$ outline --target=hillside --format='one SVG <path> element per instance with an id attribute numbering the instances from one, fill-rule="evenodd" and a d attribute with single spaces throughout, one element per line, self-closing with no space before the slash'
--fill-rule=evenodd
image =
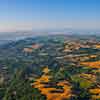
<path id="1" fill-rule="evenodd" d="M 100 100 L 100 36 L 78 35 L 52 35 L 48 36 L 41 36 L 19 40 L 14 42 L 15 41 L 0 46 L 0 100 Z"/>

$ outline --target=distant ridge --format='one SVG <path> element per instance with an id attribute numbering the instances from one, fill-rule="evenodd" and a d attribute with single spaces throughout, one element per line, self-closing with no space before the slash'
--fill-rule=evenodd
<path id="1" fill-rule="evenodd" d="M 76 29 L 64 28 L 66 29 L 51 29 L 41 30 L 37 30 L 23 31 L 9 32 L 0 32 L 0 40 L 16 40 L 23 39 L 29 37 L 33 37 L 45 35 L 53 35 L 54 33 L 54 35 L 58 34 L 73 35 L 96 35 L 96 36 L 100 35 L 100 30 L 90 30 Z"/>

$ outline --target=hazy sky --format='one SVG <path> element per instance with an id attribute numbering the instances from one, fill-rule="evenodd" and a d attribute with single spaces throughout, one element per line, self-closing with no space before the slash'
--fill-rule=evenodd
<path id="1" fill-rule="evenodd" d="M 23 30 L 40 29 L 48 29 L 55 28 L 57 29 L 62 28 L 66 28 L 89 29 L 100 29 L 100 0 L 0 0 L 0 31 L 10 31 Z"/>

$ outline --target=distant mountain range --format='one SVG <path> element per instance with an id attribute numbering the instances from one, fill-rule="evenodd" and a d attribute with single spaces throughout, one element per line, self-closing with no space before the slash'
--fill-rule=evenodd
<path id="1" fill-rule="evenodd" d="M 29 37 L 34 37 L 42 35 L 48 35 L 52 34 L 50 35 L 55 34 L 63 34 L 74 35 L 72 34 L 77 35 L 77 34 L 88 35 L 100 35 L 100 30 L 86 30 L 72 29 L 58 29 L 60 30 L 56 29 L 48 29 L 46 30 L 39 30 L 25 31 L 10 32 L 0 32 L 0 44 L 3 42 L 7 42 L 5 41 L 9 42 L 6 40 L 15 40 L 13 41 L 17 40 L 22 39 Z"/>

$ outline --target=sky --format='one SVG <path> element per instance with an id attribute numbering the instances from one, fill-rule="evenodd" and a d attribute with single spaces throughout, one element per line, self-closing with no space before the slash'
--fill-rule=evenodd
<path id="1" fill-rule="evenodd" d="M 16 31 L 23 30 L 32 30 L 49 29 L 63 29 L 67 28 L 76 29 L 100 29 L 100 0 L 0 0 L 0 32 Z"/>

